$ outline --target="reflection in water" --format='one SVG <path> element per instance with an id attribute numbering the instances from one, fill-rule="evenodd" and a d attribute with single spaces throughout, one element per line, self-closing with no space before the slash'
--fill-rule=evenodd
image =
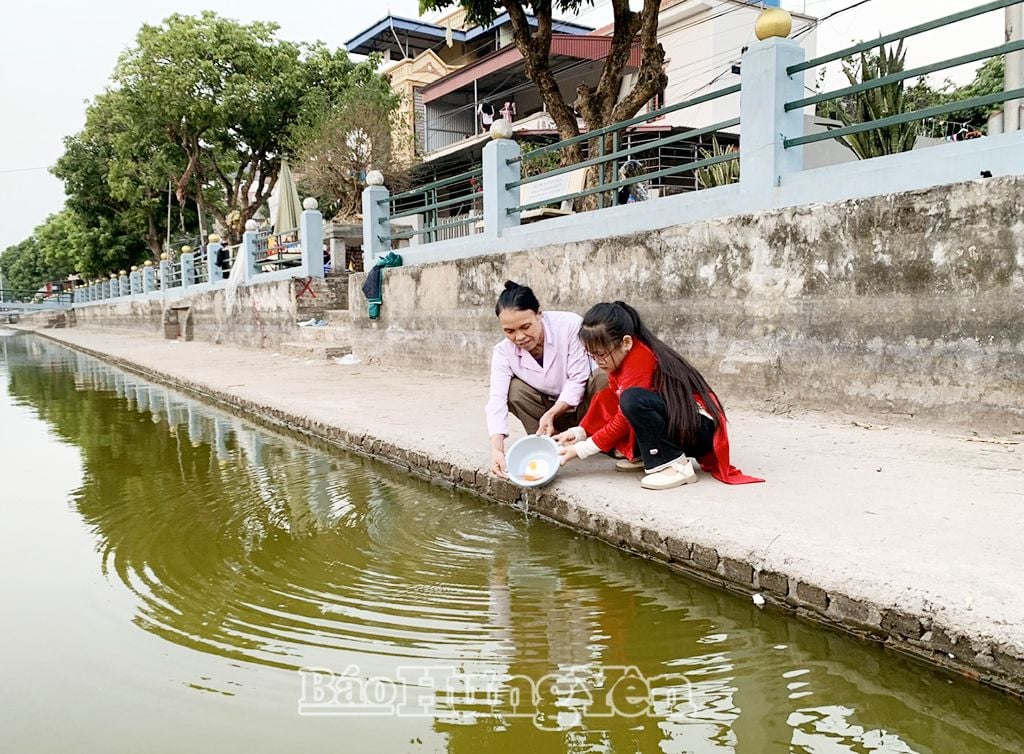
<path id="1" fill-rule="evenodd" d="M 326 448 L 312 447 L 37 338 L 4 338 L 4 362 L 11 399 L 30 408 L 83 456 L 84 476 L 72 504 L 94 536 L 107 580 L 132 594 L 134 623 L 150 634 L 189 650 L 195 665 L 215 656 L 256 671 L 275 704 L 293 713 L 280 723 L 309 734 L 311 720 L 294 715 L 300 668 L 358 669 L 358 678 L 416 679 L 431 698 L 431 711 L 416 725 L 436 746 L 449 751 L 700 752 L 984 752 L 1024 750 L 1024 729 L 1016 702 L 965 686 L 871 647 L 758 610 L 744 600 L 720 594 L 606 546 Z M 598 715 L 610 705 L 629 706 L 630 678 L 650 679 L 651 713 L 634 718 Z M 204 675 L 194 689 L 239 693 Z M 394 720 L 383 716 L 362 735 L 383 735 Z M 513 695 L 530 678 L 540 699 Z M 467 685 L 485 678 L 497 682 L 490 692 Z"/>

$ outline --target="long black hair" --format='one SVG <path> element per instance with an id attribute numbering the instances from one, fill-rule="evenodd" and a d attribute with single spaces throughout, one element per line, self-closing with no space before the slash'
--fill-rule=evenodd
<path id="1" fill-rule="evenodd" d="M 621 301 L 610 303 L 599 303 L 590 308 L 584 316 L 579 336 L 587 350 L 593 352 L 608 352 L 618 347 L 626 335 L 643 343 L 653 352 L 658 364 L 655 380 L 655 388 L 665 401 L 668 410 L 669 432 L 686 444 L 695 439 L 700 429 L 701 421 L 698 405 L 693 396 L 698 394 L 708 413 L 720 424 L 725 420 L 724 410 L 704 377 L 685 358 L 654 335 L 646 328 L 636 310 Z"/>
<path id="2" fill-rule="evenodd" d="M 495 308 L 496 317 L 504 310 L 526 311 L 530 310 L 538 314 L 540 307 L 538 300 L 530 287 L 509 280 L 505 282 L 504 288 L 497 301 Z"/>

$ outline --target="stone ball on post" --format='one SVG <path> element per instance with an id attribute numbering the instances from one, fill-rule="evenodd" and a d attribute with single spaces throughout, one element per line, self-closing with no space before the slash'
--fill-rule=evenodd
<path id="1" fill-rule="evenodd" d="M 765 8 L 759 15 L 755 23 L 755 36 L 762 41 L 772 37 L 787 38 L 792 30 L 792 17 L 785 9 L 777 8 Z"/>
<path id="2" fill-rule="evenodd" d="M 219 235 L 215 233 L 211 233 L 208 237 L 208 243 L 218 243 L 221 239 Z"/>
<path id="3" fill-rule="evenodd" d="M 304 210 L 310 211 L 318 209 L 318 204 L 317 200 L 313 197 L 308 197 L 303 200 L 302 206 Z"/>
<path id="4" fill-rule="evenodd" d="M 384 178 L 383 173 L 379 170 L 369 170 L 366 175 L 366 184 L 369 186 L 384 186 Z"/>
<path id="5" fill-rule="evenodd" d="M 492 139 L 510 139 L 513 134 L 513 130 L 511 122 L 504 118 L 500 118 L 493 121 L 490 127 L 489 132 Z"/>
<path id="6" fill-rule="evenodd" d="M 246 221 L 245 226 L 245 231 L 257 231 L 259 226 L 255 219 L 250 219 Z"/>
<path id="7" fill-rule="evenodd" d="M 163 252 L 162 254 L 161 252 L 160 258 L 162 261 L 166 261 L 170 258 L 167 252 Z"/>
<path id="8" fill-rule="evenodd" d="M 145 260 L 143 264 L 144 264 L 145 267 L 151 267 L 154 265 L 153 264 L 152 260 Z"/>

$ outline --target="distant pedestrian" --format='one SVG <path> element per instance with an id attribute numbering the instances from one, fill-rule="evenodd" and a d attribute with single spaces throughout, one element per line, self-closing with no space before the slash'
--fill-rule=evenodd
<path id="1" fill-rule="evenodd" d="M 618 204 L 624 204 L 648 200 L 648 190 L 645 181 L 637 181 L 622 187 L 618 190 Z M 643 174 L 643 167 L 641 162 L 635 159 L 631 159 L 624 162 L 619 169 L 619 179 L 623 180 L 638 177 Z"/>
<path id="2" fill-rule="evenodd" d="M 208 255 L 214 257 L 216 266 L 221 272 L 221 277 L 224 278 L 229 275 L 231 263 L 229 249 L 221 243 L 220 235 L 216 234 L 210 234 L 208 238 Z"/>

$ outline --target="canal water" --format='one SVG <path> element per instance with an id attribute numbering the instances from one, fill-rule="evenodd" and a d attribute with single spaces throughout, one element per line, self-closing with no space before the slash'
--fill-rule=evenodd
<path id="1" fill-rule="evenodd" d="M 0 336 L 0 750 L 7 752 L 653 752 L 971 753 L 1024 752 L 1024 707 L 1015 701 L 834 633 L 807 626 L 559 528 L 407 476 L 390 468 L 273 432 L 32 335 Z"/>

